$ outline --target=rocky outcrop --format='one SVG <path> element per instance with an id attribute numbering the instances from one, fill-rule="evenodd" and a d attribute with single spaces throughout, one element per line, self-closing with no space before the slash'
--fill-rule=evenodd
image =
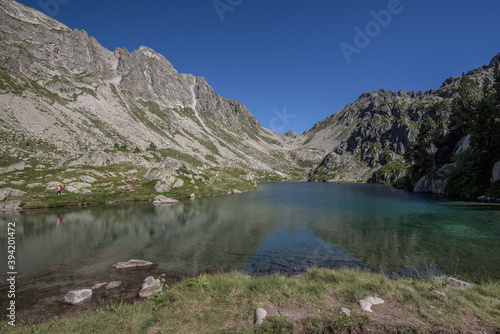
<path id="1" fill-rule="evenodd" d="M 442 195 L 446 195 L 445 189 L 448 183 L 447 173 L 448 173 L 450 169 L 454 164 L 448 164 L 437 170 L 435 174 L 430 176 L 426 175 L 420 178 L 416 183 L 413 188 L 414 192 L 426 193 L 430 193 Z"/>
<path id="2" fill-rule="evenodd" d="M 491 181 L 492 183 L 497 181 L 500 180 L 500 162 L 496 162 L 494 165 L 492 172 L 492 177 Z"/>
<path id="3" fill-rule="evenodd" d="M 0 0 L 0 50 L 0 74 L 3 82 L 0 86 L 0 156 L 16 154 L 19 160 L 35 158 L 45 165 L 92 166 L 105 166 L 118 163 L 129 163 L 148 168 L 155 161 L 155 157 L 145 158 L 149 153 L 142 154 L 153 144 L 159 151 L 167 150 L 170 156 L 180 155 L 191 158 L 200 166 L 217 164 L 273 172 L 293 169 L 298 166 L 283 163 L 282 159 L 285 149 L 278 134 L 263 128 L 243 103 L 219 96 L 204 78 L 177 72 L 174 67 L 164 56 L 145 46 L 132 51 L 119 47 L 113 51 L 106 49 L 84 31 L 72 29 L 37 11 L 12 0 Z M 18 142 L 27 138 L 35 144 L 18 151 Z M 106 153 L 115 149 L 129 152 Z"/>

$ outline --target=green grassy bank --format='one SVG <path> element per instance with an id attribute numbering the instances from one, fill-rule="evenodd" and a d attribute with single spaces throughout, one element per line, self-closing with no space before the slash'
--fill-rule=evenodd
<path id="1" fill-rule="evenodd" d="M 4 333 L 338 333 L 497 333 L 500 329 L 500 282 L 475 285 L 470 289 L 454 288 L 446 284 L 442 278 L 434 277 L 416 281 L 407 279 L 391 279 L 381 274 L 375 274 L 346 269 L 341 270 L 311 269 L 299 277 L 286 277 L 278 275 L 253 277 L 237 272 L 212 275 L 203 275 L 180 283 L 174 286 L 165 287 L 164 291 L 140 303 L 132 305 L 119 304 L 105 307 L 84 316 L 55 319 L 46 323 L 35 325 L 17 323 L 16 327 L 8 326 L 6 322 L 1 323 L 0 331 Z M 358 301 L 366 296 L 377 296 L 385 300 L 384 304 L 373 306 L 373 314 L 361 310 Z M 253 313 L 258 306 L 264 308 L 268 315 L 260 327 L 253 328 Z M 349 308 L 352 312 L 350 316 L 338 314 L 341 307 Z M 433 293 L 435 289 L 447 295 L 446 300 Z"/>
<path id="2" fill-rule="evenodd" d="M 74 168 L 64 168 L 44 169 L 26 168 L 20 171 L 13 171 L 0 175 L 0 188 L 11 188 L 25 192 L 20 196 L 11 196 L 7 200 L 19 201 L 21 209 L 47 208 L 103 204 L 117 202 L 146 201 L 160 195 L 177 198 L 188 197 L 192 194 L 199 196 L 206 196 L 228 194 L 236 189 L 242 192 L 255 189 L 256 185 L 253 181 L 245 181 L 239 176 L 246 175 L 247 171 L 237 168 L 206 169 L 196 174 L 185 168 L 181 168 L 175 175 L 175 179 L 182 181 L 183 185 L 172 189 L 166 193 L 160 193 L 155 190 L 155 186 L 158 180 L 147 181 L 142 178 L 148 170 L 131 164 L 122 163 L 103 167 L 93 167 L 85 166 Z M 54 182 L 66 185 L 79 181 L 82 176 L 92 177 L 96 180 L 85 189 L 87 193 L 82 191 L 74 192 L 63 190 L 62 196 L 56 196 L 56 189 L 46 189 L 49 183 Z"/>

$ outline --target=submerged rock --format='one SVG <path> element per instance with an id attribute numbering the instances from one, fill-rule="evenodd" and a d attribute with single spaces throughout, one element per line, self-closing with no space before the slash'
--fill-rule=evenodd
<path id="1" fill-rule="evenodd" d="M 92 295 L 92 290 L 90 289 L 80 289 L 82 290 L 77 290 L 71 291 L 66 294 L 64 298 L 64 302 L 71 305 L 79 305 L 91 299 Z"/>
<path id="2" fill-rule="evenodd" d="M 132 259 L 126 262 L 118 262 L 112 266 L 116 269 L 123 269 L 140 268 L 149 267 L 155 265 L 151 262 L 143 260 Z"/>
<path id="3" fill-rule="evenodd" d="M 148 276 L 144 281 L 140 288 L 139 293 L 139 297 L 142 298 L 148 298 L 152 296 L 158 292 L 162 291 L 162 286 L 161 282 L 159 278 L 155 279 L 151 276 Z"/>

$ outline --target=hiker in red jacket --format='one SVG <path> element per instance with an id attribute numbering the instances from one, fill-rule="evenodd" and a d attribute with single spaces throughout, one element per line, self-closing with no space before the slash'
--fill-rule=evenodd
<path id="1" fill-rule="evenodd" d="M 63 186 L 61 183 L 58 187 L 57 185 L 57 191 L 56 195 L 60 195 L 58 196 L 62 195 Z"/>

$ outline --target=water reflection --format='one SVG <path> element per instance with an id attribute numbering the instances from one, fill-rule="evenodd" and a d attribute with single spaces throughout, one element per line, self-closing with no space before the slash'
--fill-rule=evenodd
<path id="1" fill-rule="evenodd" d="M 233 196 L 187 200 L 173 206 L 154 206 L 149 203 L 143 203 L 25 212 L 12 216 L 6 215 L 0 216 L 0 225 L 5 226 L 11 221 L 17 221 L 17 268 L 19 273 L 29 273 L 48 265 L 78 263 L 77 274 L 91 275 L 103 270 L 116 262 L 136 258 L 154 261 L 162 271 L 177 270 L 190 273 L 220 268 L 236 268 L 259 272 L 279 270 L 301 270 L 310 265 L 335 267 L 345 265 L 393 271 L 408 269 L 425 269 L 433 266 L 447 274 L 483 279 L 500 279 L 500 262 L 497 257 L 500 252 L 500 211 L 498 206 L 492 206 L 440 200 L 396 190 L 383 186 L 365 185 L 301 184 L 262 184 L 257 191 Z M 7 229 L 0 230 L 0 247 L 7 249 Z M 0 269 L 7 273 L 6 262 L 2 261 Z"/>

